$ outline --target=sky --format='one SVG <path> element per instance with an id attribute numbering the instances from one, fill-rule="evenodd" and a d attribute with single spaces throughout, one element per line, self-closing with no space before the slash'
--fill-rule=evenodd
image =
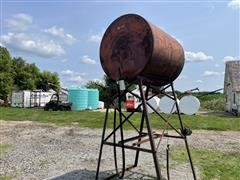
<path id="1" fill-rule="evenodd" d="M 240 59 L 240 0 L 218 1 L 191 1 L 187 0 L 159 1 L 148 1 L 144 0 L 140 1 L 119 1 L 90 1 L 72 0 L 68 1 L 58 0 L 34 0 L 0 0 L 0 20 L 1 24 L 0 41 L 0 45 L 6 47 L 10 52 L 13 57 L 21 57 L 29 63 L 34 63 L 39 67 L 41 71 L 45 70 L 59 73 L 58 74 L 63 87 L 80 86 L 84 86 L 89 80 L 101 80 L 104 74 L 99 58 L 99 46 L 104 32 L 113 20 L 122 15 L 130 13 L 138 14 L 142 16 L 147 20 L 172 36 L 182 44 L 185 52 L 185 64 L 182 72 L 175 82 L 175 89 L 183 91 L 198 87 L 202 91 L 212 91 L 223 87 L 224 81 L 225 61 Z"/>

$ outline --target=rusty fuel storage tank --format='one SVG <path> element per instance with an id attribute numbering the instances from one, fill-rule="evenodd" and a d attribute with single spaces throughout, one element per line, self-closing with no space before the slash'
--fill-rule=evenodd
<path id="1" fill-rule="evenodd" d="M 134 14 L 128 14 L 122 16 L 117 19 L 107 28 L 100 45 L 100 58 L 103 69 L 110 78 L 114 80 L 123 80 L 130 81 L 134 80 L 138 75 L 149 79 L 159 85 L 165 85 L 175 80 L 179 75 L 184 65 L 184 52 L 182 46 L 175 39 L 147 21 L 141 16 Z"/>

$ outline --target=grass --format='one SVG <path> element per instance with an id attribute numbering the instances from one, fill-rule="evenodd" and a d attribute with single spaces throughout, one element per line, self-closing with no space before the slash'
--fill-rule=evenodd
<path id="1" fill-rule="evenodd" d="M 10 180 L 13 179 L 9 176 L 0 176 L 0 180 Z"/>
<path id="2" fill-rule="evenodd" d="M 6 108 L 0 107 L 1 120 L 24 121 L 28 120 L 30 121 L 46 123 L 52 123 L 63 126 L 68 126 L 74 124 L 72 123 L 77 123 L 79 127 L 98 128 L 102 128 L 105 115 L 105 113 L 88 111 L 44 111 L 41 109 Z M 199 115 L 191 116 L 183 115 L 182 118 L 185 124 L 192 129 L 215 130 L 224 131 L 229 130 L 236 131 L 240 131 L 240 117 L 231 116 L 229 117 L 217 115 Z M 152 114 L 150 115 L 151 123 L 153 128 L 159 129 L 165 126 L 165 123 L 161 120 L 160 120 L 158 116 Z M 131 118 L 131 122 L 139 128 L 139 122 L 141 118 L 141 114 L 137 113 Z M 179 127 L 179 121 L 176 115 L 173 115 L 170 121 L 175 127 Z M 109 128 L 112 127 L 113 113 L 109 113 L 109 120 L 107 125 Z M 125 123 L 124 128 L 127 129 L 132 129 L 129 123 Z"/>
<path id="3" fill-rule="evenodd" d="M 9 148 L 11 148 L 11 145 L 9 144 L 0 144 L 0 160 L 2 156 L 6 153 Z"/>
<path id="4" fill-rule="evenodd" d="M 239 175 L 240 169 L 240 152 L 232 152 L 224 153 L 226 152 L 213 151 L 202 149 L 198 149 L 192 148 L 191 151 L 192 158 L 194 163 L 198 168 L 200 172 L 201 179 L 206 180 L 216 179 L 223 180 L 235 180 L 240 179 L 240 173 Z M 172 159 L 180 163 L 184 162 L 188 162 L 186 151 L 184 148 L 179 148 L 171 151 L 171 155 Z"/>

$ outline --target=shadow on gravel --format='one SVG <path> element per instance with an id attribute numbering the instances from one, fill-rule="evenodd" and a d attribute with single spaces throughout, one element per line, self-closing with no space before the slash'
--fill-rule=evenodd
<path id="1" fill-rule="evenodd" d="M 86 169 L 82 170 L 76 170 L 65 174 L 58 177 L 56 177 L 49 180 L 93 180 L 95 179 L 96 171 L 90 171 Z M 155 177 L 140 173 L 131 171 L 128 171 L 124 177 L 123 179 L 126 180 L 137 180 L 141 179 L 148 180 L 156 179 Z M 114 172 L 115 171 L 105 171 L 99 173 L 99 178 L 97 179 L 101 180 L 105 179 L 111 176 Z M 109 178 L 112 179 L 120 179 L 116 177 L 112 177 L 114 178 Z"/>

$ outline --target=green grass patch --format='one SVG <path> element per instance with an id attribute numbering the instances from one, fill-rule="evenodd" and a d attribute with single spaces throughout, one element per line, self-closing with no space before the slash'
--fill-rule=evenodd
<path id="1" fill-rule="evenodd" d="M 5 108 L 1 107 L 0 110 L 1 118 L 2 120 L 23 121 L 30 121 L 48 123 L 53 123 L 58 125 L 67 126 L 71 125 L 74 123 L 78 124 L 79 127 L 98 128 L 102 128 L 104 120 L 105 113 L 89 111 L 45 111 L 42 109 L 37 109 L 15 108 Z M 182 115 L 183 122 L 192 129 L 217 130 L 222 131 L 229 130 L 236 131 L 240 131 L 240 117 L 230 116 L 229 117 L 218 115 L 207 115 L 209 116 L 198 115 L 190 116 L 186 115 Z M 151 114 L 150 116 L 152 127 L 158 129 L 165 127 L 164 121 L 160 119 L 157 115 Z M 135 113 L 130 120 L 135 126 L 139 127 L 141 117 L 141 113 Z M 180 127 L 179 122 L 177 115 L 173 115 L 170 121 L 174 126 L 178 128 Z M 113 124 L 113 113 L 109 113 L 109 120 L 107 126 L 108 128 L 112 128 Z M 125 129 L 132 129 L 129 123 L 126 122 L 124 126 Z M 126 113 L 125 112 L 126 116 L 130 113 Z M 164 115 L 162 116 L 168 117 Z"/>
<path id="2" fill-rule="evenodd" d="M 202 149 L 198 149 L 193 148 L 191 151 L 192 158 L 194 163 L 198 168 L 200 172 L 201 179 L 206 180 L 214 179 L 225 180 L 235 180 L 240 179 L 240 152 L 228 152 L 228 153 L 216 151 L 206 150 Z M 188 162 L 188 159 L 187 154 L 185 148 L 179 148 L 171 151 L 171 158 L 179 163 L 186 162 Z"/>
<path id="3" fill-rule="evenodd" d="M 7 144 L 0 144 L 0 157 L 2 157 L 9 149 L 10 147 L 11 149 L 11 145 Z"/>
<path id="4" fill-rule="evenodd" d="M 0 176 L 0 180 L 10 180 L 13 179 L 9 176 Z"/>

